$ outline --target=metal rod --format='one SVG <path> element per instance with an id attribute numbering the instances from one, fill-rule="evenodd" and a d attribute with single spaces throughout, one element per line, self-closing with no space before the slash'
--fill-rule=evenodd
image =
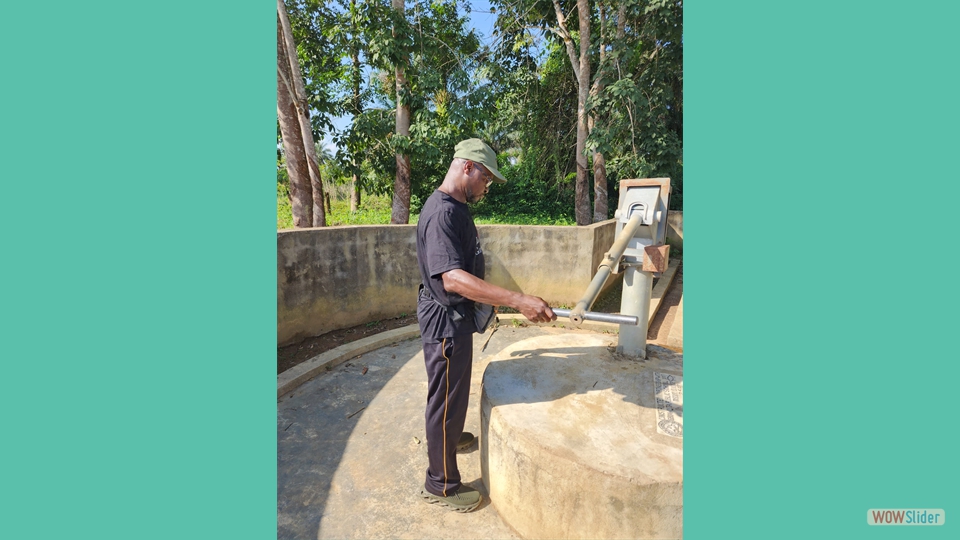
<path id="1" fill-rule="evenodd" d="M 623 227 L 620 233 L 598 267 L 597 272 L 587 289 L 582 298 L 571 311 L 571 321 L 579 325 L 584 319 L 584 314 L 592 305 L 615 266 L 619 261 L 628 244 L 641 224 L 641 214 L 635 212 Z"/>
<path id="2" fill-rule="evenodd" d="M 640 321 L 639 317 L 628 315 L 613 314 L 597 312 L 583 312 L 583 320 L 602 322 L 625 325 L 638 325 Z M 570 318 L 571 310 L 565 309 L 555 308 L 551 310 L 559 317 Z"/>

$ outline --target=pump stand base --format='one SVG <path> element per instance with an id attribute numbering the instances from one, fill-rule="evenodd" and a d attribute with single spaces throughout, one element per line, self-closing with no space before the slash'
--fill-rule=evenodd
<path id="1" fill-rule="evenodd" d="M 619 346 L 616 348 L 616 352 L 626 357 L 634 358 L 639 360 L 642 359 L 646 359 L 647 355 L 646 347 L 640 348 L 641 349 L 633 348 L 628 348 L 623 346 Z"/>
<path id="2" fill-rule="evenodd" d="M 480 455 L 482 477 L 500 517 L 523 538 L 605 538 L 660 539 L 682 537 L 683 440 L 682 435 L 682 355 L 651 344 L 646 362 L 626 361 L 613 353 L 614 335 L 556 332 L 516 342 L 495 355 L 485 369 L 480 400 L 481 416 Z"/>

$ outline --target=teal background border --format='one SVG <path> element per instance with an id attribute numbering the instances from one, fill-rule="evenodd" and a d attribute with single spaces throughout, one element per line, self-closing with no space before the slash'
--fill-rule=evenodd
<path id="1" fill-rule="evenodd" d="M 276 308 L 275 187 L 271 185 L 275 164 L 275 2 L 177 1 L 169 2 L 6 2 L 0 10 L 0 44 L 4 93 L 2 118 L 3 324 L 0 405 L 3 414 L 0 531 L 1 538 L 271 538 L 276 536 L 275 341 Z"/>
<path id="2" fill-rule="evenodd" d="M 954 306 L 959 298 L 954 246 L 958 174 L 955 168 L 958 116 L 956 3 L 940 2 L 915 6 L 890 2 L 686 2 L 685 41 L 685 538 L 956 538 L 958 490 L 955 386 L 958 379 Z M 864 516 L 869 508 L 944 508 L 948 519 L 942 527 L 869 527 Z"/>

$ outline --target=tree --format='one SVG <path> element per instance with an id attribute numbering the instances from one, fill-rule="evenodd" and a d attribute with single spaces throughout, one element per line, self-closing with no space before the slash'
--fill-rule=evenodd
<path id="1" fill-rule="evenodd" d="M 576 140 L 575 155 L 576 169 L 575 192 L 575 215 L 577 225 L 586 225 L 592 222 L 590 208 L 588 173 L 588 161 L 585 154 L 587 138 L 589 134 L 589 120 L 586 108 L 591 82 L 590 47 L 591 25 L 591 14 L 589 0 L 576 0 L 569 12 L 576 13 L 578 20 L 578 31 L 575 37 L 568 27 L 568 17 L 559 0 L 551 0 L 552 13 L 538 0 L 527 1 L 513 2 L 502 1 L 498 23 L 515 31 L 519 29 L 547 31 L 558 37 L 561 41 L 567 54 L 577 86 Z M 575 40 L 579 42 L 579 55 Z"/>
<path id="2" fill-rule="evenodd" d="M 611 157 L 607 161 L 608 171 L 614 171 L 620 178 L 671 177 L 671 209 L 682 209 L 683 192 L 682 143 L 682 115 L 683 111 L 682 88 L 682 0 L 659 0 L 647 1 L 623 0 L 618 9 L 616 39 L 607 54 L 609 61 L 600 76 L 602 89 L 595 95 L 591 95 L 589 108 L 598 121 L 588 140 L 588 147 Z"/>
<path id="3" fill-rule="evenodd" d="M 277 47 L 278 69 L 278 116 L 290 181 L 290 195 L 295 227 L 320 227 L 326 224 L 322 181 L 315 152 L 306 94 L 297 57 L 297 51 L 283 0 L 277 0 L 278 16 L 278 43 Z"/>
<path id="4" fill-rule="evenodd" d="M 484 48 L 467 26 L 459 0 L 285 0 L 307 96 L 305 111 L 315 140 L 332 133 L 336 147 L 338 170 L 351 179 L 353 208 L 359 206 L 361 191 L 392 196 L 391 223 L 405 223 L 442 179 L 457 141 L 480 136 L 501 155 L 501 169 L 509 171 L 511 183 L 492 192 L 477 211 L 508 209 L 532 216 L 548 214 L 565 222 L 589 223 L 607 218 L 611 201 L 616 201 L 619 178 L 670 176 L 675 183 L 670 206 L 676 209 L 682 202 L 682 1 L 678 0 L 491 0 L 498 13 L 495 50 Z M 350 117 L 346 129 L 334 130 L 330 121 L 333 116 Z M 593 202 L 591 206 L 589 172 L 593 171 Z"/>
<path id="5" fill-rule="evenodd" d="M 360 62 L 361 36 L 359 29 L 359 15 L 356 0 L 350 0 L 349 12 L 350 18 L 350 42 L 349 47 L 351 55 L 351 68 L 350 76 L 352 87 L 352 98 L 351 103 L 352 113 L 355 117 L 363 113 L 363 107 L 361 97 L 361 86 L 362 70 Z M 350 155 L 351 187 L 351 201 L 350 206 L 351 212 L 358 212 L 361 202 L 360 166 L 359 159 L 355 148 L 349 148 Z"/>
<path id="6" fill-rule="evenodd" d="M 409 222 L 410 202 L 410 156 L 402 149 L 410 135 L 410 107 L 408 101 L 407 82 L 405 77 L 406 55 L 402 54 L 398 59 L 395 66 L 396 96 L 396 126 L 394 136 L 398 149 L 395 155 L 396 163 L 396 172 L 391 217 L 391 224 L 405 224 Z M 392 5 L 399 15 L 398 19 L 404 17 L 404 0 L 392 0 Z M 402 32 L 401 28 L 394 27 L 394 34 L 395 39 Z"/>
<path id="7" fill-rule="evenodd" d="M 379 12 L 376 5 L 364 4 L 366 60 L 376 72 L 376 82 L 370 89 L 369 106 L 355 118 L 346 141 L 354 140 L 363 149 L 364 169 L 376 175 L 380 180 L 367 177 L 365 187 L 374 192 L 393 192 L 393 212 L 416 210 L 439 183 L 446 171 L 455 144 L 465 138 L 481 136 L 483 121 L 491 109 L 486 87 L 479 82 L 479 38 L 466 29 L 467 19 L 458 15 L 456 2 L 452 0 L 415 0 L 406 3 L 403 14 L 391 7 L 389 13 Z M 396 179 L 405 165 L 417 174 L 409 177 L 409 194 L 404 197 L 398 195 Z M 397 118 L 408 118 L 408 128 L 405 134 Z M 404 67 L 398 79 L 397 65 Z"/>
<path id="8" fill-rule="evenodd" d="M 609 28 L 607 16 L 609 12 L 602 0 L 598 0 L 597 4 L 598 10 L 599 34 L 598 46 L 599 54 L 598 68 L 589 95 L 594 101 L 604 90 L 606 82 L 606 70 L 608 66 L 607 50 L 609 45 Z M 594 149 L 593 154 L 594 188 L 594 222 L 599 222 L 607 219 L 609 214 L 608 203 L 607 177 L 605 157 L 599 150 Z M 617 31 L 614 46 L 623 43 L 625 36 L 625 21 L 626 3 L 620 3 L 617 18 Z M 597 123 L 596 113 L 590 112 L 588 120 L 588 132 L 592 133 Z"/>
<path id="9" fill-rule="evenodd" d="M 494 0 L 498 14 L 497 28 L 501 36 L 500 59 L 523 59 L 521 51 L 541 33 L 546 41 L 547 60 L 537 66 L 537 83 L 527 83 L 527 88 L 509 90 L 520 95 L 520 105 L 510 110 L 515 115 L 517 109 L 536 111 L 521 125 L 513 125 L 524 152 L 557 163 L 555 182 L 564 183 L 569 173 L 561 155 L 568 155 L 575 166 L 575 214 L 578 225 L 608 218 L 610 199 L 616 200 L 617 178 L 668 176 L 673 180 L 672 208 L 682 202 L 682 0 L 594 0 L 592 7 L 587 0 Z M 576 146 L 554 145 L 553 140 L 565 141 L 566 134 L 556 129 L 557 115 L 563 115 L 576 131 Z M 561 68 L 577 83 L 571 91 L 557 85 L 557 58 L 565 51 L 568 67 Z M 594 201 L 592 220 L 588 218 L 589 206 L 587 182 L 588 154 L 593 157 Z M 523 78 L 522 72 L 530 69 L 529 62 L 505 63 L 518 80 Z M 577 104 L 575 116 L 564 109 L 572 98 Z"/>
<path id="10" fill-rule="evenodd" d="M 556 18 L 556 26 L 548 26 L 548 29 L 558 35 L 564 42 L 577 83 L 578 91 L 577 109 L 576 176 L 576 192 L 575 203 L 576 221 L 579 226 L 591 223 L 589 204 L 587 159 L 585 153 L 587 137 L 589 133 L 588 117 L 586 111 L 586 105 L 590 87 L 590 64 L 589 60 L 591 15 L 588 0 L 577 0 L 576 4 L 579 21 L 579 57 L 575 50 L 573 37 L 567 27 L 567 19 L 563 12 L 559 0 L 552 0 Z"/>

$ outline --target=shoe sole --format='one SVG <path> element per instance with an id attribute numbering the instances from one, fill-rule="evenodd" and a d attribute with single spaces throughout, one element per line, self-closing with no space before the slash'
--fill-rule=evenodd
<path id="1" fill-rule="evenodd" d="M 483 500 L 482 495 L 476 504 L 466 507 L 455 506 L 423 490 L 421 490 L 419 494 L 422 499 L 429 504 L 439 504 L 440 506 L 448 508 L 459 513 L 467 513 L 477 508 Z"/>
<path id="2" fill-rule="evenodd" d="M 456 446 L 455 451 L 459 452 L 460 451 L 470 448 L 476 441 L 477 439 L 475 438 L 469 442 L 465 444 L 459 445 Z"/>

